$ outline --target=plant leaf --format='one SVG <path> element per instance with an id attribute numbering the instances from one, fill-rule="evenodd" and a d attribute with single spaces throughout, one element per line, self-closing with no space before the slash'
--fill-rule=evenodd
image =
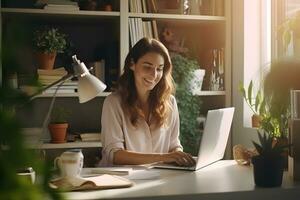
<path id="1" fill-rule="evenodd" d="M 261 116 L 265 114 L 266 112 L 266 101 L 263 97 L 262 100 L 261 104 L 259 108 L 259 113 Z"/>
<path id="2" fill-rule="evenodd" d="M 259 141 L 262 145 L 264 140 L 264 139 L 262 135 L 259 130 L 257 130 Z"/>
<path id="3" fill-rule="evenodd" d="M 252 97 L 253 83 L 251 79 L 248 89 L 248 99 L 251 106 L 252 106 Z"/>
<path id="4" fill-rule="evenodd" d="M 256 96 L 255 101 L 255 111 L 258 112 L 259 106 L 261 103 L 261 91 L 259 90 Z"/>
<path id="5" fill-rule="evenodd" d="M 263 153 L 263 147 L 256 143 L 257 142 L 252 141 L 252 142 L 255 147 L 255 148 L 260 155 L 264 154 Z"/>
<path id="6" fill-rule="evenodd" d="M 241 81 L 239 84 L 239 90 L 242 94 L 242 96 L 246 99 L 247 99 L 246 96 L 245 87 L 244 89 L 243 85 Z"/>

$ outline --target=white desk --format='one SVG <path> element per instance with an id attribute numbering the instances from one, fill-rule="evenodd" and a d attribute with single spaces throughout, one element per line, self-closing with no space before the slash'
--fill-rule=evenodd
<path id="1" fill-rule="evenodd" d="M 254 184 L 253 176 L 251 167 L 239 166 L 234 161 L 230 160 L 231 161 L 220 161 L 212 165 L 195 172 L 182 171 L 178 170 L 167 170 L 151 169 L 154 170 L 158 170 L 161 172 L 160 179 L 134 181 L 136 184 L 130 188 L 103 190 L 94 191 L 74 192 L 66 193 L 66 198 L 75 200 L 90 199 L 173 199 L 183 199 L 187 200 L 196 199 L 198 200 L 203 199 L 207 200 L 210 199 L 214 200 L 225 199 L 251 200 L 256 199 L 270 199 L 274 200 L 285 199 L 300 199 L 300 183 L 295 183 L 285 174 L 282 187 L 276 188 L 256 188 Z"/>

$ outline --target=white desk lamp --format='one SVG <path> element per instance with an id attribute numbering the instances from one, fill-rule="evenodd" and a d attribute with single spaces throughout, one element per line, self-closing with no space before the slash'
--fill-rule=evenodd
<path id="1" fill-rule="evenodd" d="M 106 89 L 106 85 L 97 78 L 91 74 L 87 68 L 84 63 L 77 59 L 76 55 L 73 55 L 72 57 L 74 64 L 73 63 L 74 69 L 74 74 L 68 74 L 63 77 L 60 79 L 45 87 L 36 93 L 30 96 L 30 100 L 31 100 L 38 95 L 44 91 L 56 85 L 58 85 L 53 95 L 49 109 L 45 119 L 43 123 L 42 134 L 42 139 L 43 141 L 46 133 L 46 137 L 47 139 L 50 135 L 46 132 L 48 123 L 54 104 L 57 92 L 60 87 L 65 81 L 69 80 L 74 77 L 78 77 L 78 91 L 79 103 L 84 103 L 92 99 L 102 92 Z"/>
<path id="2" fill-rule="evenodd" d="M 60 79 L 47 86 L 30 97 L 31 100 L 38 95 L 44 91 L 56 85 L 58 85 L 57 89 L 66 81 L 76 77 L 78 78 L 78 91 L 79 103 L 84 103 L 92 99 L 102 92 L 106 89 L 106 85 L 97 78 L 91 74 L 87 68 L 84 63 L 77 59 L 76 55 L 73 55 L 72 57 L 74 64 L 74 74 L 68 74 L 63 77 Z M 54 97 L 56 93 L 56 91 L 55 90 Z"/>

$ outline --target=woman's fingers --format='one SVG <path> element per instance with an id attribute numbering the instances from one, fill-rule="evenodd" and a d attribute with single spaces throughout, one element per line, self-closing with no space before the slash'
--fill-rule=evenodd
<path id="1" fill-rule="evenodd" d="M 191 166 L 195 165 L 195 161 L 190 154 L 182 152 L 173 152 L 171 153 L 172 161 L 181 166 Z"/>

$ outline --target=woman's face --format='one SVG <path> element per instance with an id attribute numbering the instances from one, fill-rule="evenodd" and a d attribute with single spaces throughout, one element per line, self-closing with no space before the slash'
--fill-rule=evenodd
<path id="1" fill-rule="evenodd" d="M 130 68 L 134 71 L 134 75 L 136 87 L 139 93 L 144 94 L 151 91 L 157 84 L 159 82 L 163 75 L 164 62 L 164 58 L 160 54 L 152 52 L 150 52 L 141 57 L 135 64 L 134 62 Z"/>

